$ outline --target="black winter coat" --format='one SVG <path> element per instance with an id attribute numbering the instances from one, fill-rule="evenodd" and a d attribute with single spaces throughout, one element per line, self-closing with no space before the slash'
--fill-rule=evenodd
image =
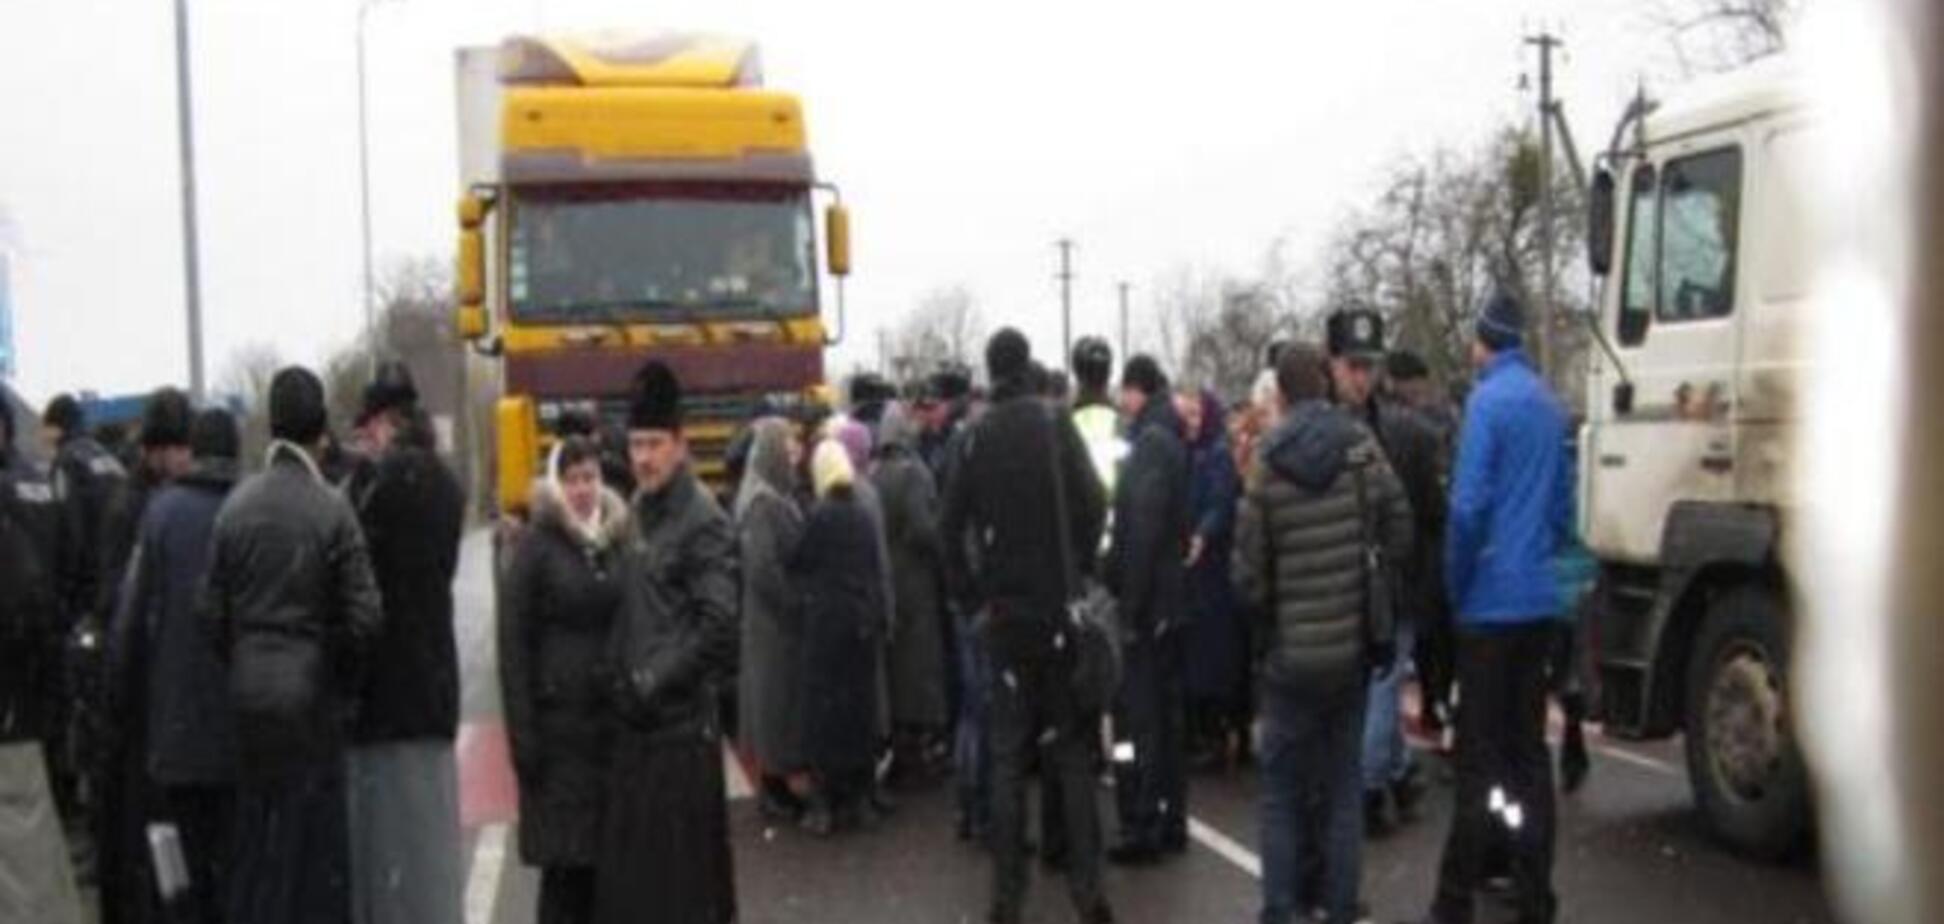
<path id="1" fill-rule="evenodd" d="M 870 765 L 877 739 L 878 683 L 885 621 L 884 570 L 876 528 L 865 508 L 849 490 L 839 489 L 813 506 L 801 541 L 788 567 L 804 601 L 803 652 L 804 755 L 810 767 L 823 771 L 857 770 Z"/>
<path id="2" fill-rule="evenodd" d="M 1439 424 L 1427 414 L 1388 401 L 1375 406 L 1374 429 L 1388 461 L 1404 489 L 1413 512 L 1414 538 L 1411 555 L 1403 562 L 1404 610 L 1399 615 L 1421 621 L 1440 617 L 1444 609 L 1443 566 L 1445 519 L 1448 509 L 1447 486 L 1451 461 L 1450 453 Z"/>
<path id="3" fill-rule="evenodd" d="M 729 521 L 690 470 L 684 469 L 658 494 L 641 494 L 634 505 L 639 537 L 628 551 L 622 618 L 617 621 L 617 706 L 622 718 L 615 735 L 596 878 L 595 920 L 600 924 L 642 921 L 645 913 L 670 924 L 722 924 L 735 918 L 734 882 L 716 691 L 733 677 L 737 655 L 735 543 Z"/>
<path id="4" fill-rule="evenodd" d="M 218 514 L 206 591 L 205 617 L 228 668 L 228 689 L 238 717 L 239 773 L 246 779 L 272 781 L 298 770 L 341 760 L 348 735 L 348 721 L 369 647 L 383 627 L 383 613 L 361 530 L 349 504 L 325 483 L 310 457 L 289 444 L 275 444 L 269 468 L 239 485 Z"/>
<path id="5" fill-rule="evenodd" d="M 514 549 L 499 594 L 498 645 L 504 714 L 521 795 L 520 853 L 523 860 L 533 866 L 589 866 L 597 859 L 605 798 L 605 777 L 614 722 L 604 681 L 608 650 L 622 602 L 622 561 L 632 528 L 626 502 L 611 492 L 604 492 L 602 527 L 591 536 L 570 525 L 557 489 L 543 483 L 535 487 L 531 507 L 535 518 Z"/>
<path id="6" fill-rule="evenodd" d="M 123 611 L 134 625 L 119 627 L 120 631 L 139 633 L 143 676 L 135 686 L 144 694 L 133 706 L 146 705 L 146 768 L 151 780 L 168 785 L 230 783 L 236 778 L 236 717 L 223 682 L 222 662 L 197 616 L 198 595 L 208 573 L 212 538 L 219 511 L 238 479 L 234 462 L 199 461 L 195 469 L 157 494 L 148 506 L 132 561 L 131 605 Z"/>
<path id="7" fill-rule="evenodd" d="M 1233 563 L 1234 575 L 1246 601 L 1265 614 L 1261 671 L 1266 682 L 1320 692 L 1335 692 L 1362 681 L 1366 657 L 1364 635 L 1367 606 L 1364 540 L 1367 522 L 1392 563 L 1402 561 L 1411 548 L 1411 513 L 1405 496 L 1371 433 L 1346 411 L 1315 401 L 1293 408 L 1281 426 L 1268 437 L 1241 502 Z M 1359 504 L 1358 475 L 1364 479 L 1366 509 Z"/>
<path id="8" fill-rule="evenodd" d="M 736 615 L 739 592 L 736 546 L 730 521 L 691 470 L 684 468 L 658 496 L 644 493 L 636 499 L 634 511 L 639 537 L 629 556 L 624 618 L 617 622 L 613 651 L 618 661 L 615 674 L 622 682 L 616 703 L 629 733 L 658 739 L 715 739 L 720 732 L 716 701 L 719 689 L 734 676 L 739 648 Z"/>
<path id="9" fill-rule="evenodd" d="M 1152 397 L 1129 430 L 1131 449 L 1116 483 L 1113 536 L 1107 572 L 1108 586 L 1118 601 L 1123 626 L 1138 638 L 1150 637 L 1180 626 L 1187 616 L 1187 578 L 1185 561 L 1192 527 L 1188 499 L 1189 480 L 1188 455 L 1181 434 L 1181 423 L 1166 393 Z"/>
<path id="10" fill-rule="evenodd" d="M 117 502 L 130 476 L 117 459 L 90 436 L 73 436 L 60 443 L 52 465 L 53 490 L 63 507 L 67 540 L 63 544 L 62 559 L 58 566 L 57 582 L 63 620 L 69 625 L 86 615 L 100 613 L 112 585 L 107 573 L 108 567 L 111 508 L 125 505 Z M 132 533 L 132 517 L 120 517 Z"/>
<path id="11" fill-rule="evenodd" d="M 46 656 L 58 643 L 57 565 L 59 558 L 63 511 L 55 500 L 52 484 L 24 462 L 15 462 L 0 469 L 0 586 L 6 589 L 0 596 L 0 745 L 36 740 L 46 732 L 42 691 L 51 660 Z"/>
<path id="12" fill-rule="evenodd" d="M 1076 574 L 1090 574 L 1105 515 L 1104 494 L 1083 442 L 1068 415 L 1056 412 L 1018 382 L 1006 382 L 995 391 L 995 405 L 959 436 L 962 442 L 947 485 L 941 527 L 951 582 L 972 612 L 991 604 L 995 624 L 986 626 L 987 639 L 1002 658 L 1027 653 L 1013 648 L 1015 644 L 1030 646 L 1050 638 L 1046 625 L 1007 625 L 1009 613 L 1024 612 L 1043 620 L 1059 613 L 1074 592 Z"/>
<path id="13" fill-rule="evenodd" d="M 355 736 L 361 742 L 453 738 L 457 728 L 459 687 L 452 588 L 457 569 L 465 512 L 464 491 L 431 446 L 429 433 L 421 426 L 410 427 L 370 468 L 368 480 L 354 481 L 353 495 L 385 612 L 384 629 L 373 645 Z"/>

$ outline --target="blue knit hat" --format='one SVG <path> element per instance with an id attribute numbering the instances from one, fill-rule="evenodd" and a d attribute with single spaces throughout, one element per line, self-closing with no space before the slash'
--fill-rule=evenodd
<path id="1" fill-rule="evenodd" d="M 1523 307 L 1508 293 L 1498 291 L 1489 296 L 1479 310 L 1476 332 L 1478 339 L 1495 352 L 1518 348 L 1523 344 L 1525 321 Z"/>

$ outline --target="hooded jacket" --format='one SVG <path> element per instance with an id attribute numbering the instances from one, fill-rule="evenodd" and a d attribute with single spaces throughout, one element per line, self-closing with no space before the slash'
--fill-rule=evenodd
<path id="1" fill-rule="evenodd" d="M 1260 653 L 1262 677 L 1269 683 L 1322 691 L 1337 691 L 1362 681 L 1367 603 L 1364 533 L 1370 528 L 1391 562 L 1402 561 L 1410 547 L 1413 524 L 1406 496 L 1370 432 L 1345 411 L 1320 402 L 1308 402 L 1293 408 L 1282 424 L 1267 437 L 1238 512 L 1238 526 L 1232 566 L 1236 583 L 1248 602 L 1267 617 Z M 1368 510 L 1359 504 L 1358 483 L 1361 474 Z"/>
<path id="2" fill-rule="evenodd" d="M 804 767 L 802 743 L 802 653 L 803 605 L 786 569 L 804 534 L 804 515 L 794 499 L 797 479 L 789 458 L 790 424 L 770 417 L 754 424 L 750 458 L 738 495 L 736 511 L 741 570 L 741 670 L 738 679 L 738 734 L 768 773 L 789 773 Z"/>
<path id="3" fill-rule="evenodd" d="M 543 477 L 531 491 L 532 527 L 523 532 L 502 578 L 498 626 L 501 687 L 508 735 L 521 793 L 520 853 L 530 865 L 588 865 L 597 857 L 605 791 L 604 776 L 614 718 L 606 707 L 602 678 L 610 640 L 622 603 L 622 560 L 633 526 L 626 501 L 610 490 L 602 490 L 598 524 L 581 524 L 571 517 L 557 482 Z"/>
<path id="4" fill-rule="evenodd" d="M 870 475 L 883 502 L 896 630 L 888 652 L 891 708 L 896 723 L 941 727 L 946 723 L 947 702 L 942 652 L 946 650 L 942 588 L 943 546 L 938 533 L 938 494 L 931 474 L 917 454 L 918 427 L 902 406 L 893 405 L 881 422 L 878 458 Z"/>
<path id="5" fill-rule="evenodd" d="M 1560 605 L 1551 562 L 1573 535 L 1573 482 L 1564 411 L 1520 350 L 1511 350 L 1498 354 L 1484 370 L 1467 404 L 1453 480 L 1445 564 L 1448 590 L 1464 626 L 1521 624 L 1555 618 Z"/>
<path id="6" fill-rule="evenodd" d="M 420 419 L 401 430 L 394 444 L 369 467 L 366 478 L 355 480 L 351 492 L 365 536 L 385 612 L 384 630 L 373 647 L 357 732 L 360 742 L 452 738 L 457 729 L 459 675 L 454 629 L 453 582 L 457 571 L 465 505 L 462 488 L 433 448 L 431 432 Z"/>
<path id="7" fill-rule="evenodd" d="M 58 592 L 64 618 L 70 623 L 86 615 L 102 611 L 113 584 L 106 572 L 115 550 L 110 537 L 123 531 L 112 528 L 115 510 L 129 503 L 121 498 L 124 491 L 137 489 L 128 487 L 129 473 L 97 440 L 85 435 L 71 435 L 59 444 L 51 467 L 54 493 L 63 508 L 64 529 L 71 540 L 63 543 L 63 560 L 57 564 Z M 126 532 L 133 533 L 133 517 L 121 517 L 129 522 Z"/>
<path id="8" fill-rule="evenodd" d="M 272 442 L 267 469 L 236 487 L 218 513 L 206 583 L 205 618 L 229 673 L 227 688 L 237 714 L 240 769 L 245 778 L 274 779 L 290 771 L 341 759 L 367 651 L 383 627 L 384 616 L 362 533 L 350 505 L 326 483 L 310 456 L 290 443 Z"/>

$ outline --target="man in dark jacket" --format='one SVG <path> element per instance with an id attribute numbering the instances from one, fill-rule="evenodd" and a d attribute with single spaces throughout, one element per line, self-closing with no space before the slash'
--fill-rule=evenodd
<path id="1" fill-rule="evenodd" d="M 350 767 L 354 918 L 362 924 L 456 924 L 463 917 L 456 765 L 453 750 L 458 718 L 458 674 L 452 586 L 457 570 L 465 501 L 457 479 L 439 457 L 409 370 L 401 362 L 382 363 L 365 391 L 358 425 L 372 461 L 352 478 L 349 495 L 359 516 L 385 613 L 384 630 L 374 644 L 360 700 Z"/>
<path id="2" fill-rule="evenodd" d="M 0 821 L 0 920 L 81 924 L 81 910 L 45 764 L 43 706 L 37 678 L 57 630 L 55 571 L 60 539 L 60 513 L 50 481 L 16 449 L 13 415 L 0 411 L 0 589 L 0 694 L 0 803 L 8 807 Z"/>
<path id="3" fill-rule="evenodd" d="M 1260 636 L 1263 887 L 1263 923 L 1284 924 L 1319 907 L 1332 924 L 1347 924 L 1356 919 L 1362 827 L 1360 823 L 1360 750 L 1369 670 L 1391 663 L 1380 612 L 1373 611 L 1368 593 L 1370 546 L 1379 546 L 1392 561 L 1408 553 L 1412 526 L 1405 496 L 1371 434 L 1352 415 L 1326 401 L 1328 373 L 1322 352 L 1299 342 L 1281 350 L 1277 379 L 1286 406 L 1282 424 L 1268 435 L 1240 506 L 1232 570 L 1246 601 L 1267 616 Z M 1322 895 L 1308 894 L 1300 874 L 1311 851 L 1323 854 Z"/>
<path id="4" fill-rule="evenodd" d="M 135 695 L 114 705 L 115 713 L 144 712 L 145 746 L 139 757 L 148 792 L 143 801 L 143 821 L 174 826 L 189 875 L 188 892 L 166 898 L 176 921 L 222 921 L 222 897 L 230 863 L 229 840 L 234 808 L 237 754 L 234 710 L 219 679 L 222 665 L 196 617 L 197 596 L 207 577 L 211 540 L 218 512 L 238 478 L 239 435 L 234 419 L 223 409 L 211 409 L 196 416 L 189 439 L 194 455 L 191 467 L 155 496 L 143 519 L 131 565 L 130 600 L 115 628 L 115 647 L 140 666 L 127 691 Z"/>
<path id="5" fill-rule="evenodd" d="M 1036 396 L 1030 384 L 1031 346 L 1016 329 L 996 333 L 987 345 L 987 365 L 994 384 L 994 405 L 967 432 L 947 488 L 941 529 L 951 581 L 978 616 L 976 632 L 989 660 L 990 741 L 993 765 L 992 826 L 995 878 L 991 922 L 1015 924 L 1022 913 L 1027 873 L 1024 824 L 1025 776 L 1032 749 L 1041 748 L 1042 780 L 1062 789 L 1065 800 L 1068 874 L 1071 896 L 1083 920 L 1095 924 L 1113 919 L 1100 888 L 1100 855 L 1092 768 L 1085 736 L 1096 733 L 1084 722 L 1071 685 L 1074 646 L 1066 643 L 1066 607 L 1099 546 L 1104 504 L 1083 443 L 1069 420 Z"/>
<path id="6" fill-rule="evenodd" d="M 149 920 L 154 891 L 145 827 L 152 792 L 146 767 L 148 726 L 146 710 L 134 705 L 146 702 L 146 638 L 122 628 L 136 624 L 125 582 L 149 502 L 165 485 L 187 473 L 193 462 L 190 436 L 194 413 L 187 394 L 170 386 L 156 390 L 145 405 L 137 438 L 138 454 L 131 459 L 135 477 L 115 482 L 100 540 L 100 584 L 96 609 L 80 620 L 70 647 L 69 678 L 75 693 L 74 733 L 93 785 L 96 858 L 104 924 Z"/>
<path id="7" fill-rule="evenodd" d="M 75 821 L 93 822 L 93 796 L 83 777 L 91 778 L 100 756 L 86 753 L 101 736 L 76 729 L 99 723 L 99 712 L 76 707 L 98 701 L 101 666 L 99 623 L 105 587 L 102 559 L 109 510 L 128 475 L 121 462 L 89 434 L 84 410 L 76 399 L 63 393 L 49 402 L 41 417 L 43 441 L 51 448 L 50 478 L 61 515 L 60 559 L 54 563 L 57 632 L 48 638 L 49 649 L 41 656 L 47 664 L 60 666 L 41 673 L 48 766 L 63 816 Z"/>
<path id="8" fill-rule="evenodd" d="M 205 620 L 229 673 L 224 681 L 237 717 L 238 795 L 225 919 L 233 924 L 339 923 L 351 921 L 345 764 L 351 706 L 355 702 L 369 647 L 382 629 L 384 614 L 356 514 L 316 467 L 328 419 L 323 385 L 308 369 L 286 368 L 273 377 L 269 397 L 271 442 L 266 470 L 237 487 L 218 513 L 204 598 Z"/>
<path id="9" fill-rule="evenodd" d="M 692 471 L 684 432 L 681 387 L 670 367 L 652 360 L 637 374 L 629 411 L 629 450 L 639 491 L 634 505 L 639 538 L 630 555 L 625 607 L 616 640 L 615 705 L 623 721 L 612 751 L 604 833 L 596 873 L 596 922 L 622 924 L 641 920 L 645 909 L 656 909 L 656 920 L 681 924 L 725 924 L 737 915 L 727 816 L 718 691 L 733 678 L 738 651 L 737 618 L 738 579 L 734 535 L 728 519 Z"/>
<path id="10" fill-rule="evenodd" d="M 1430 619 L 1431 606 L 1424 592 L 1433 586 L 1444 499 L 1441 466 L 1441 448 L 1427 420 L 1381 392 L 1378 377 L 1385 357 L 1383 318 L 1375 312 L 1362 308 L 1331 313 L 1326 325 L 1332 388 L 1337 401 L 1374 432 L 1387 461 L 1401 482 L 1414 512 L 1413 556 L 1399 563 L 1404 598 L 1397 600 L 1396 660 L 1392 668 L 1377 673 L 1372 679 L 1363 746 L 1364 804 L 1367 830 L 1374 836 L 1384 836 L 1412 814 L 1421 791 L 1405 740 L 1401 719 L 1401 682 L 1414 657 L 1420 624 Z"/>
<path id="11" fill-rule="evenodd" d="M 1187 849 L 1186 762 L 1183 621 L 1186 614 L 1186 562 L 1190 532 L 1187 453 L 1168 381 L 1153 358 L 1140 354 L 1129 359 L 1122 374 L 1121 403 L 1131 448 L 1117 479 L 1106 583 L 1119 604 L 1125 639 L 1123 684 L 1115 709 L 1113 758 L 1121 833 L 1109 856 L 1117 864 L 1143 864 Z"/>
<path id="12" fill-rule="evenodd" d="M 1524 315 L 1518 302 L 1502 293 L 1491 298 L 1481 310 L 1472 353 L 1480 378 L 1468 401 L 1451 490 L 1446 567 L 1447 586 L 1458 613 L 1460 707 L 1458 712 L 1456 813 L 1444 854 L 1431 921 L 1441 924 L 1470 924 L 1484 856 L 1502 819 L 1514 832 L 1511 849 L 1520 923 L 1551 924 L 1558 910 L 1551 884 L 1555 815 L 1552 769 L 1546 739 L 1548 665 L 1560 601 L 1553 565 L 1556 553 L 1572 534 L 1572 477 L 1565 412 L 1522 351 Z"/>

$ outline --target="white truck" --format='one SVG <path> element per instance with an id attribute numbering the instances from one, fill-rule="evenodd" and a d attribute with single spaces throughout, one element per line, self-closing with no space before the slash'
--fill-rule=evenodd
<path id="1" fill-rule="evenodd" d="M 1806 843 L 1810 833 L 1809 786 L 1795 731 L 1789 684 L 1796 579 L 1785 553 L 1794 504 L 1798 390 L 1805 378 L 1804 313 L 1810 309 L 1805 202 L 1799 188 L 1812 125 L 1787 60 L 1775 59 L 1700 84 L 1661 105 L 1638 99 L 1623 118 L 1597 168 L 1589 198 L 1589 260 L 1601 287 L 1597 319 L 1609 348 L 1591 364 L 1579 457 L 1581 530 L 1602 571 L 1587 632 L 1595 654 L 1597 709 L 1611 735 L 1649 740 L 1682 733 L 1696 800 L 1716 834 L 1744 852 L 1766 857 L 1784 856 Z"/>

